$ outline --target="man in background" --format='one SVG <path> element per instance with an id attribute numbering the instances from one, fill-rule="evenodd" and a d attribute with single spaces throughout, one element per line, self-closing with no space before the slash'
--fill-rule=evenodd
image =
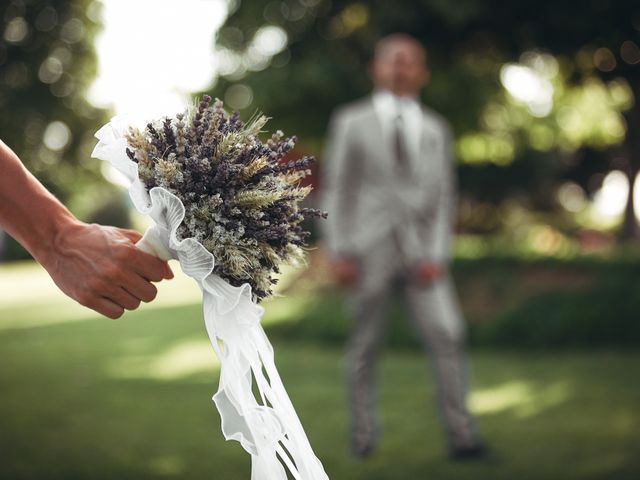
<path id="1" fill-rule="evenodd" d="M 333 261 L 334 272 L 341 285 L 349 288 L 354 325 L 348 348 L 349 403 L 352 416 L 351 445 L 353 453 L 360 457 L 368 456 L 375 449 L 377 432 L 375 415 L 374 368 L 379 348 L 388 300 L 395 287 L 400 286 L 421 341 L 431 353 L 436 373 L 439 405 L 451 457 L 455 459 L 476 458 L 485 453 L 465 403 L 467 381 L 463 356 L 465 329 L 447 267 L 455 202 L 451 131 L 444 118 L 419 103 L 419 92 L 429 79 L 424 46 L 406 34 L 393 34 L 378 41 L 370 71 L 375 88 L 372 95 L 338 109 L 332 117 L 324 167 L 324 207 L 329 214 L 324 233 L 325 242 Z"/>

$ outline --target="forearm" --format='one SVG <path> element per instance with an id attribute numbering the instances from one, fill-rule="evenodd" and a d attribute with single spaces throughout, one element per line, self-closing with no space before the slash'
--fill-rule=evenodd
<path id="1" fill-rule="evenodd" d="M 30 252 L 37 261 L 43 263 L 54 246 L 61 231 L 74 224 L 76 220 L 66 207 L 49 192 L 43 186 L 23 165 L 15 153 L 0 140 L 0 226 Z"/>

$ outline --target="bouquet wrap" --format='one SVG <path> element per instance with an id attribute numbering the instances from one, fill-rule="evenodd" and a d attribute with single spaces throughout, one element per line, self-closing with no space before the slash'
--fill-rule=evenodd
<path id="1" fill-rule="evenodd" d="M 202 291 L 204 321 L 211 344 L 220 362 L 220 379 L 218 391 L 212 396 L 221 417 L 221 427 L 226 440 L 237 440 L 252 457 L 252 480 L 287 480 L 289 471 L 292 477 L 299 480 L 323 480 L 328 478 L 312 449 L 275 366 L 273 349 L 260 323 L 264 309 L 256 302 L 250 285 L 233 286 L 213 272 L 216 262 L 213 254 L 194 238 L 180 238 L 177 231 L 185 216 L 185 207 L 178 197 L 162 187 L 147 189 L 138 176 L 138 165 L 126 155 L 128 123 L 117 117 L 95 133 L 99 141 L 91 156 L 108 162 L 131 181 L 129 194 L 137 210 L 151 217 L 154 222 L 137 245 L 140 249 L 166 260 L 177 259 L 183 271 L 197 282 Z M 255 384 L 259 393 L 257 399 L 251 387 Z"/>

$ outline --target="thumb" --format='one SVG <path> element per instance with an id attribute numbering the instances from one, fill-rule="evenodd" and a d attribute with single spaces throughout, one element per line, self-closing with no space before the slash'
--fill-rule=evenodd
<path id="1" fill-rule="evenodd" d="M 174 278 L 174 274 L 168 262 L 165 262 L 165 278 L 168 279 L 172 279 Z"/>
<path id="2" fill-rule="evenodd" d="M 127 238 L 133 243 L 137 242 L 142 238 L 142 234 L 141 234 L 137 231 L 129 229 L 119 229 L 119 232 Z"/>

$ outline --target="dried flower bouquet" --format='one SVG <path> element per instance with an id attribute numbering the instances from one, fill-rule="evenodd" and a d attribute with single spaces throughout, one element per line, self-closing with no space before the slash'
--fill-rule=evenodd
<path id="1" fill-rule="evenodd" d="M 328 477 L 312 450 L 275 367 L 272 348 L 260 324 L 263 309 L 257 302 L 271 294 L 280 265 L 302 261 L 307 234 L 300 224 L 306 218 L 326 215 L 317 210 L 301 207 L 300 202 L 310 193 L 310 187 L 300 187 L 300 180 L 310 172 L 311 156 L 283 163 L 283 158 L 294 147 L 295 137 L 286 138 L 279 130 L 264 143 L 258 137 L 268 118 L 259 115 L 245 125 L 236 113 L 228 115 L 219 100 L 210 106 L 210 97 L 204 96 L 197 106 L 175 117 L 149 123 L 143 131 L 116 117 L 96 133 L 98 140 L 92 156 L 109 162 L 132 182 L 129 191 L 136 209 L 152 217 L 154 222 L 137 246 L 164 259 L 178 259 L 184 272 L 195 279 L 202 289 L 205 326 L 221 365 L 219 389 L 213 397 L 221 416 L 223 433 L 226 438 L 239 441 L 252 458 L 252 480 L 287 480 L 289 472 L 295 479 L 324 480 Z"/>

